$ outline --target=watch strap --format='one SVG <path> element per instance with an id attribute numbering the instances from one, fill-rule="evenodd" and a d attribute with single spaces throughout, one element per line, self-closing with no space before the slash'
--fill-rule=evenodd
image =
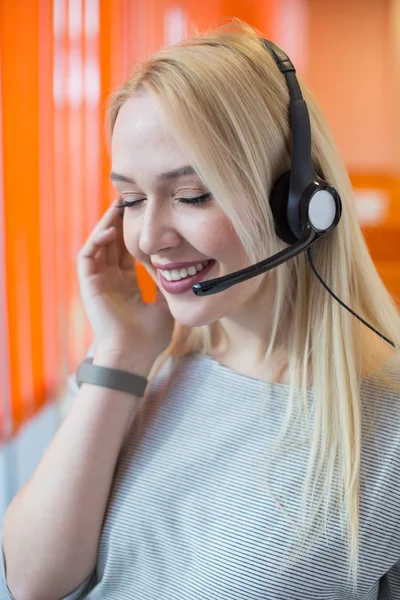
<path id="1" fill-rule="evenodd" d="M 107 388 L 129 393 L 138 397 L 143 397 L 148 381 L 146 378 L 132 373 L 98 365 L 92 365 L 93 358 L 89 357 L 82 361 L 79 366 L 76 373 L 76 379 L 78 387 L 81 387 L 82 383 L 88 383 L 102 386 Z"/>

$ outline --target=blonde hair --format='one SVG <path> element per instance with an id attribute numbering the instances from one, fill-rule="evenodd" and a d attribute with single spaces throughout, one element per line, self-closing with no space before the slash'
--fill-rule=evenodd
<path id="1" fill-rule="evenodd" d="M 163 112 L 194 167 L 227 215 L 239 236 L 250 263 L 263 259 L 287 247 L 275 234 L 269 199 L 272 184 L 290 167 L 291 135 L 288 108 L 289 95 L 285 80 L 260 40 L 262 34 L 236 18 L 225 25 L 203 33 L 195 32 L 192 37 L 156 53 L 138 66 L 123 87 L 110 99 L 109 118 L 111 136 L 119 110 L 127 99 L 143 91 L 151 93 Z M 265 356 L 266 362 L 279 343 L 287 348 L 290 379 L 290 392 L 284 422 L 277 438 L 276 451 L 290 451 L 290 423 L 305 422 L 305 441 L 311 441 L 308 465 L 303 487 L 297 541 L 288 563 L 293 562 L 312 541 L 311 531 L 323 501 L 325 510 L 324 529 L 329 511 L 337 508 L 343 534 L 347 539 L 349 580 L 357 587 L 359 547 L 359 482 L 361 443 L 360 386 L 365 365 L 363 343 L 365 328 L 326 291 L 313 273 L 304 253 L 270 273 L 257 277 L 257 290 L 273 276 L 275 285 L 272 335 Z M 400 318 L 396 306 L 381 280 L 372 261 L 359 226 L 349 177 L 330 132 L 315 100 L 300 79 L 301 88 L 309 109 L 312 132 L 312 154 L 315 171 L 338 190 L 343 202 L 343 217 L 333 233 L 317 243 L 313 254 L 316 270 L 339 298 L 395 343 L 397 358 L 400 345 Z M 155 364 L 150 377 L 154 378 L 169 356 L 209 353 L 218 336 L 219 322 L 192 329 L 176 322 L 171 343 Z M 315 404 L 314 423 L 309 412 L 310 370 Z M 275 460 L 274 452 L 268 449 L 272 465 Z M 314 504 L 316 488 L 320 493 Z M 387 382 L 384 372 L 378 374 Z"/>

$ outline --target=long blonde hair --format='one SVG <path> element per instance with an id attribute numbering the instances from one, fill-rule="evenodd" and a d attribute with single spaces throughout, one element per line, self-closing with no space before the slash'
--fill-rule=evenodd
<path id="1" fill-rule="evenodd" d="M 127 99 L 142 91 L 151 92 L 194 167 L 229 218 L 240 238 L 250 263 L 261 260 L 287 247 L 275 234 L 269 201 L 272 185 L 290 166 L 291 136 L 288 110 L 289 96 L 285 80 L 274 61 L 260 41 L 261 33 L 237 19 L 204 34 L 197 32 L 180 43 L 157 52 L 137 67 L 123 87 L 112 96 L 108 114 L 111 135 L 119 110 Z M 308 466 L 303 488 L 297 540 L 289 561 L 294 561 L 312 540 L 310 533 L 320 506 L 324 502 L 325 518 L 336 503 L 343 533 L 347 538 L 349 579 L 356 590 L 359 552 L 359 480 L 361 445 L 360 387 L 363 374 L 363 326 L 328 293 L 314 275 L 304 253 L 274 270 L 275 291 L 272 334 L 265 357 L 266 362 L 279 342 L 287 348 L 290 390 L 285 418 L 277 439 L 276 452 L 290 449 L 289 423 L 294 419 L 306 419 L 305 437 L 311 441 Z M 300 79 L 300 85 L 310 113 L 313 161 L 316 172 L 338 190 L 343 202 L 343 218 L 332 234 L 318 242 L 314 251 L 314 264 L 321 277 L 339 298 L 395 343 L 397 357 L 400 346 L 400 319 L 397 308 L 376 271 L 359 226 L 349 177 L 331 134 L 315 100 Z M 210 352 L 220 324 L 191 328 L 175 322 L 172 342 L 156 363 L 150 375 L 153 379 L 168 357 Z M 312 424 L 308 404 L 311 367 L 315 414 Z M 257 289 L 264 285 L 271 273 L 257 277 Z M 316 488 L 321 493 L 314 499 Z M 272 462 L 273 450 L 268 448 Z"/>

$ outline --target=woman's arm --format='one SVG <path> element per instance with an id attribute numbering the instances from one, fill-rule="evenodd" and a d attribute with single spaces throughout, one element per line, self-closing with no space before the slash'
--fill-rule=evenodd
<path id="1" fill-rule="evenodd" d="M 73 401 L 71 408 L 30 480 L 25 485 L 16 495 L 7 510 L 3 525 L 3 547 L 6 564 L 8 585 L 16 600 L 58 600 L 74 590 L 90 575 L 96 565 L 99 540 L 117 458 L 129 423 L 140 405 L 140 399 L 124 392 L 84 383 Z M 148 365 L 136 365 L 127 357 L 112 357 L 99 355 L 92 362 L 96 364 L 130 372 L 146 377 L 150 369 Z"/>

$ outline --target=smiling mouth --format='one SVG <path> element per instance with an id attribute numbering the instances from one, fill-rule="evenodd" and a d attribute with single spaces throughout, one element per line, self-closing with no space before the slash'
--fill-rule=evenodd
<path id="1" fill-rule="evenodd" d="M 190 291 L 193 285 L 200 282 L 204 277 L 213 267 L 216 262 L 214 259 L 207 261 L 203 261 L 208 264 L 193 275 L 183 273 L 184 277 L 181 277 L 179 272 L 179 278 L 170 280 L 165 277 L 162 271 L 158 268 L 160 282 L 165 291 L 174 294 L 178 294 Z M 174 269 L 170 273 L 172 278 Z M 180 272 L 180 269 L 175 271 Z"/>
<path id="2" fill-rule="evenodd" d="M 163 277 L 168 281 L 180 281 L 191 277 L 196 275 L 206 268 L 212 260 L 207 260 L 200 263 L 191 266 L 187 268 L 183 268 L 173 269 L 168 270 L 158 269 Z"/>

